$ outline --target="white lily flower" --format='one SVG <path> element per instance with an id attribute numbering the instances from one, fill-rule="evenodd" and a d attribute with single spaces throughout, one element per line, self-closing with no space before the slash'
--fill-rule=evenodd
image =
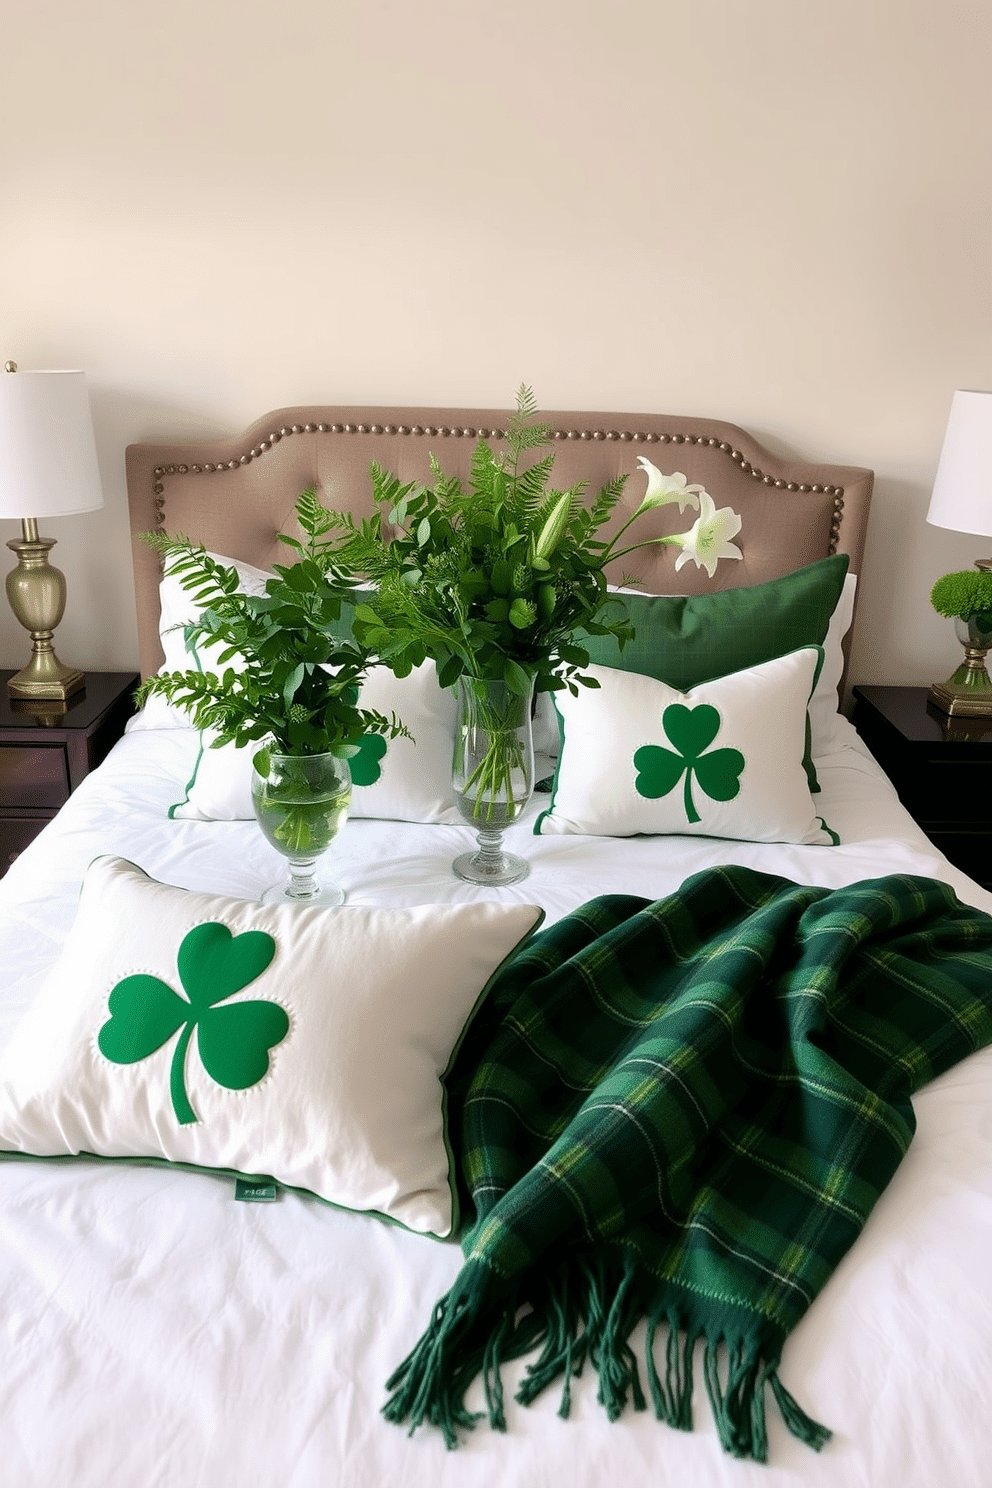
<path id="1" fill-rule="evenodd" d="M 704 486 L 693 483 L 688 483 L 684 474 L 678 471 L 666 477 L 647 457 L 640 456 L 637 462 L 648 478 L 647 489 L 638 509 L 638 513 L 678 501 L 680 513 L 684 512 L 687 505 L 698 507 L 700 495 L 704 493 Z"/>
<path id="2" fill-rule="evenodd" d="M 729 540 L 740 531 L 742 524 L 741 517 L 729 507 L 716 509 L 713 500 L 706 491 L 701 491 L 699 499 L 699 517 L 689 532 L 668 540 L 682 548 L 675 565 L 676 572 L 691 558 L 699 567 L 705 567 L 709 577 L 713 578 L 719 559 L 724 558 L 742 559 L 743 555 L 739 548 Z"/>

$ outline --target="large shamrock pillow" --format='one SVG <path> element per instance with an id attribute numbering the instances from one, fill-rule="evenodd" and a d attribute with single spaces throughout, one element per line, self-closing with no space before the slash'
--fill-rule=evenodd
<path id="1" fill-rule="evenodd" d="M 599 686 L 554 694 L 564 736 L 549 808 L 537 819 L 535 833 L 650 834 L 702 835 L 760 842 L 828 844 L 838 840 L 816 813 L 804 764 L 807 706 L 823 656 L 820 647 L 809 647 L 681 692 L 647 676 L 593 665 L 586 672 Z"/>
<path id="2" fill-rule="evenodd" d="M 537 906 L 484 902 L 404 908 L 269 906 L 161 885 L 126 860 L 106 856 L 90 865 L 65 949 L 8 1044 L 0 1064 L 0 1149 L 35 1156 L 87 1155 L 158 1160 L 273 1180 L 347 1208 L 387 1216 L 418 1232 L 447 1236 L 457 1225 L 456 1192 L 446 1125 L 445 1076 L 465 1028 L 497 968 L 536 929 L 544 914 Z"/>

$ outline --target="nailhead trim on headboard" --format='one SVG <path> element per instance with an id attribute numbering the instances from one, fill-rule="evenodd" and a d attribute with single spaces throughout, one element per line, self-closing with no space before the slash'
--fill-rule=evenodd
<path id="1" fill-rule="evenodd" d="M 157 525 L 161 531 L 164 526 L 164 478 L 169 475 L 210 474 L 243 466 L 260 457 L 284 438 L 303 433 L 342 435 L 366 434 L 440 438 L 503 439 L 506 431 L 498 429 L 444 426 L 306 423 L 283 427 L 258 443 L 253 449 L 237 458 L 221 463 L 166 465 L 156 467 L 153 473 Z M 553 440 L 618 440 L 622 442 L 700 445 L 711 447 L 728 456 L 755 480 L 773 488 L 803 493 L 825 493 L 834 497 L 829 553 L 837 552 L 844 505 L 844 487 L 786 481 L 768 475 L 747 461 L 743 454 L 726 441 L 710 436 L 592 429 L 552 430 Z"/>

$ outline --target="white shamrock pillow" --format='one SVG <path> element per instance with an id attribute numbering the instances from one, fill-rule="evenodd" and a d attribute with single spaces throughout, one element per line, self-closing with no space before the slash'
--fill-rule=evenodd
<path id="1" fill-rule="evenodd" d="M 466 1026 L 500 964 L 538 927 L 544 913 L 537 906 L 491 902 L 399 908 L 269 906 L 164 886 L 121 858 L 104 857 L 91 864 L 63 953 L 9 1043 L 0 1065 L 0 1149 L 39 1156 L 89 1155 L 156 1159 L 274 1180 L 349 1209 L 387 1216 L 417 1232 L 447 1237 L 457 1225 L 457 1201 L 445 1123 L 443 1080 Z"/>
<path id="2" fill-rule="evenodd" d="M 804 765 L 807 707 L 822 659 L 821 647 L 808 647 L 680 693 L 651 677 L 597 666 L 585 669 L 600 687 L 553 694 L 563 727 L 563 741 L 549 809 L 538 818 L 534 832 L 610 835 L 687 834 L 763 842 L 831 844 L 838 840 L 816 813 Z"/>
<path id="3" fill-rule="evenodd" d="M 384 665 L 371 668 L 360 690 L 359 705 L 390 717 L 395 712 L 411 735 L 390 740 L 370 733 L 363 738 L 358 755 L 349 760 L 353 783 L 349 815 L 429 823 L 456 823 L 461 820 L 453 798 L 451 769 L 456 706 L 454 691 L 439 687 L 435 664 L 428 660 L 404 678 L 398 678 Z M 259 745 L 210 747 L 210 733 L 201 734 L 201 749 L 183 799 L 170 808 L 170 817 L 210 820 L 250 819 L 254 816 L 251 799 L 252 758 Z"/>

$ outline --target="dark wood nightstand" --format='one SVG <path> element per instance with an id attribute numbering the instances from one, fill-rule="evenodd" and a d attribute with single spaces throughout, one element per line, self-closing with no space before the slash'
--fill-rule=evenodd
<path id="1" fill-rule="evenodd" d="M 868 748 L 893 782 L 904 805 L 933 842 L 957 866 L 985 887 L 992 890 L 992 798 L 988 789 L 992 767 L 992 719 L 949 717 L 929 703 L 926 687 L 855 686 L 852 721 Z"/>
<path id="2" fill-rule="evenodd" d="M 122 734 L 127 721 L 134 712 L 133 693 L 139 681 L 138 673 L 87 672 L 84 690 L 70 698 L 67 705 L 11 700 L 5 684 L 13 671 L 0 671 L 0 877 L 89 772 L 99 764 Z"/>

